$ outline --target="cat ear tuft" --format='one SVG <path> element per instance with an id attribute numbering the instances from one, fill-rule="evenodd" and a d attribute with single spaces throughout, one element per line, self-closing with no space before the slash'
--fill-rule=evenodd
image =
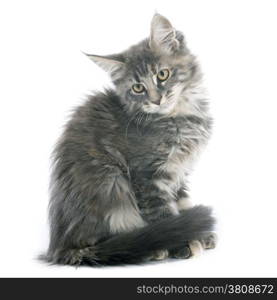
<path id="1" fill-rule="evenodd" d="M 95 55 L 84 53 L 87 57 L 111 75 L 112 75 L 120 69 L 125 65 L 125 63 L 119 60 L 114 57 L 110 56 L 103 56 Z"/>
<path id="2" fill-rule="evenodd" d="M 176 31 L 167 18 L 157 13 L 153 16 L 151 24 L 150 43 L 150 48 L 155 51 L 166 52 L 164 53 L 170 54 L 179 49 L 179 42 L 177 38 L 176 37 Z"/>

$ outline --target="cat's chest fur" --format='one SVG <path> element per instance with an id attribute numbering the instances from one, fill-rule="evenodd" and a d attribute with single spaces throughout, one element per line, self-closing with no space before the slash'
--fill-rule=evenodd
<path id="1" fill-rule="evenodd" d="M 189 118 L 185 117 L 179 117 L 177 118 L 170 118 L 158 121 L 143 128 L 134 128 L 129 139 L 129 163 L 132 171 L 136 173 L 149 172 L 153 174 L 157 173 L 169 175 L 176 181 L 183 181 L 183 178 L 186 171 L 190 166 L 191 158 L 196 147 L 199 143 L 199 133 L 197 128 L 197 124 L 193 124 Z"/>

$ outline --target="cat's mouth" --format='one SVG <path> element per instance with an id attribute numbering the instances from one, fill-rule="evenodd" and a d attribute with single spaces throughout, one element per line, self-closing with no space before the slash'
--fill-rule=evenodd
<path id="1" fill-rule="evenodd" d="M 169 101 L 170 103 L 170 99 L 169 99 L 165 96 L 163 96 L 160 103 L 160 106 L 164 105 L 168 105 Z"/>
<path id="2" fill-rule="evenodd" d="M 165 113 L 170 112 L 171 109 L 173 109 L 176 103 L 175 99 L 171 98 L 166 98 L 168 97 L 163 96 L 161 100 L 160 104 L 157 104 L 150 102 L 143 107 L 146 113 Z"/>

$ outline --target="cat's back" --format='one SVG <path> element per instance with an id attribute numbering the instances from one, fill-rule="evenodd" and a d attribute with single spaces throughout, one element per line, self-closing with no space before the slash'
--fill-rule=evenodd
<path id="1" fill-rule="evenodd" d="M 117 116 L 120 109 L 120 105 L 119 98 L 113 90 L 105 90 L 105 92 L 99 92 L 89 96 L 85 102 L 77 108 L 73 114 L 71 119 L 68 124 L 67 128 L 70 128 L 70 130 L 87 130 L 91 132 L 91 130 L 95 131 L 96 130 L 102 131 L 110 128 L 114 129 L 118 123 Z"/>
<path id="2" fill-rule="evenodd" d="M 118 141 L 122 131 L 120 119 L 122 110 L 117 94 L 112 90 L 107 90 L 104 92 L 99 92 L 88 97 L 84 103 L 76 108 L 66 126 L 64 131 L 57 144 L 56 151 L 58 154 L 79 156 L 84 155 L 92 151 L 103 151 L 103 148 L 109 145 L 116 145 L 116 141 Z"/>

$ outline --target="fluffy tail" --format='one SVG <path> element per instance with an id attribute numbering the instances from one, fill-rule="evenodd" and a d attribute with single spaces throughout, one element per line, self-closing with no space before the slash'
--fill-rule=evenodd
<path id="1" fill-rule="evenodd" d="M 48 257 L 48 261 L 56 263 L 78 265 L 109 265 L 132 264 L 140 263 L 146 260 L 154 252 L 158 250 L 172 250 L 183 246 L 189 241 L 202 239 L 207 231 L 212 231 L 214 226 L 215 221 L 211 214 L 211 209 L 207 207 L 200 205 L 184 211 L 179 215 L 169 217 L 160 221 L 142 228 L 129 232 L 116 235 L 104 241 L 89 247 L 81 249 L 68 250 L 60 253 L 58 257 L 54 260 Z"/>

